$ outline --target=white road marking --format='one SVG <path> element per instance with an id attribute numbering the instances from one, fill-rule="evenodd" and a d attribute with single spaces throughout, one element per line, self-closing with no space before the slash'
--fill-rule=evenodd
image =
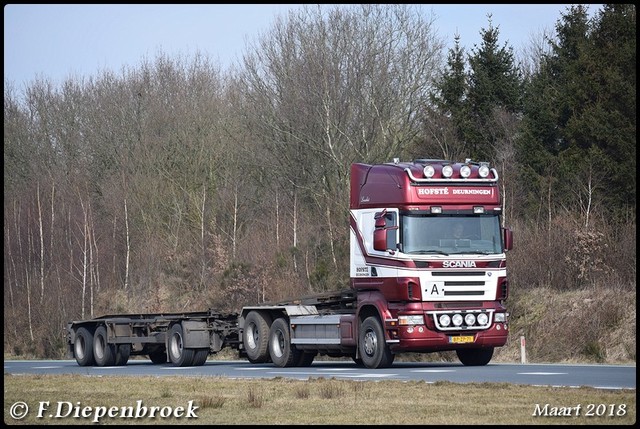
<path id="1" fill-rule="evenodd" d="M 457 371 L 455 370 L 448 370 L 430 369 L 425 369 L 423 370 L 411 370 L 411 372 L 417 372 L 436 373 L 455 372 Z"/>
<path id="2" fill-rule="evenodd" d="M 365 373 L 363 374 L 339 374 L 340 377 L 363 378 L 364 377 L 378 378 L 389 377 L 394 377 L 399 375 L 397 374 L 383 374 Z M 317 375 L 319 372 L 295 372 L 275 371 L 271 371 L 270 374 L 275 374 L 298 375 Z"/>
<path id="3" fill-rule="evenodd" d="M 333 371 L 353 371 L 353 369 L 347 368 L 319 368 L 318 371 L 328 371 L 326 372 Z"/>

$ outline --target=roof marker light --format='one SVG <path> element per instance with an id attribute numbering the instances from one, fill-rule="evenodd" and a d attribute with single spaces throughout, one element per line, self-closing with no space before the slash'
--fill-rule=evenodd
<path id="1" fill-rule="evenodd" d="M 423 172 L 425 177 L 430 178 L 435 174 L 435 170 L 433 166 L 429 165 L 428 165 L 424 167 Z"/>

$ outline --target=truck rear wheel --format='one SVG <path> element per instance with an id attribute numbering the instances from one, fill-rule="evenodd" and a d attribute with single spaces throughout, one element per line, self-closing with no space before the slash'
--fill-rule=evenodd
<path id="1" fill-rule="evenodd" d="M 181 323 L 176 323 L 171 328 L 169 332 L 168 346 L 169 354 L 169 358 L 173 365 L 181 367 L 190 366 L 193 364 L 194 353 L 195 349 L 188 349 L 184 347 L 184 342 L 183 329 Z"/>
<path id="2" fill-rule="evenodd" d="M 93 340 L 94 338 L 93 333 L 84 327 L 80 327 L 76 333 L 74 341 L 74 356 L 77 362 L 81 366 L 93 366 L 95 363 L 93 351 Z"/>
<path id="3" fill-rule="evenodd" d="M 288 322 L 283 318 L 277 318 L 271 326 L 269 336 L 269 352 L 272 361 L 276 366 L 283 367 L 290 367 L 299 362 L 301 353 L 291 342 Z"/>
<path id="4" fill-rule="evenodd" d="M 246 317 L 243 338 L 243 343 L 248 359 L 251 363 L 263 363 L 268 361 L 270 357 L 268 346 L 271 318 L 267 313 L 255 311 L 250 311 Z"/>
<path id="5" fill-rule="evenodd" d="M 386 343 L 383 329 L 377 317 L 372 316 L 365 319 L 360 326 L 359 333 L 359 340 L 358 345 L 362 362 L 367 368 L 385 368 L 391 366 L 395 356 L 390 350 Z"/>
<path id="6" fill-rule="evenodd" d="M 494 350 L 493 346 L 488 348 L 462 349 L 456 350 L 456 354 L 463 365 L 468 366 L 482 366 L 487 365 L 490 361 L 492 357 Z"/>
<path id="7" fill-rule="evenodd" d="M 207 349 L 197 349 L 194 351 L 193 366 L 203 366 L 207 359 L 209 354 L 209 350 Z"/>

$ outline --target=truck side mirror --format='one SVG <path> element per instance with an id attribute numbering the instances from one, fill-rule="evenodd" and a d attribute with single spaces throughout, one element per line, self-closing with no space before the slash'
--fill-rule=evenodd
<path id="1" fill-rule="evenodd" d="M 378 251 L 386 251 L 387 247 L 387 230 L 383 228 L 379 229 L 374 230 L 374 249 Z"/>
<path id="2" fill-rule="evenodd" d="M 506 227 L 508 228 L 503 228 L 503 237 L 505 250 L 511 250 L 513 247 L 513 234 L 510 228 Z"/>
<path id="3" fill-rule="evenodd" d="M 374 250 L 383 252 L 388 250 L 395 251 L 396 243 L 396 235 L 395 231 L 398 229 L 398 225 L 393 225 L 393 221 L 390 215 L 387 215 L 386 211 L 375 214 L 375 228 L 373 236 L 373 244 Z M 391 234 L 387 233 L 392 230 Z"/>

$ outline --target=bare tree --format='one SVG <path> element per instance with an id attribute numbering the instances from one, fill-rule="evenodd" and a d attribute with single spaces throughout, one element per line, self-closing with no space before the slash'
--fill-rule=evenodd
<path id="1" fill-rule="evenodd" d="M 355 161 L 387 161 L 403 152 L 405 147 L 420 134 L 418 112 L 427 101 L 435 73 L 440 64 L 443 43 L 435 36 L 431 21 L 426 20 L 414 7 L 406 5 L 356 5 L 358 6 L 306 7 L 284 19 L 278 19 L 270 32 L 262 37 L 245 55 L 238 81 L 244 90 L 243 109 L 248 115 L 247 126 L 263 144 L 270 164 L 276 166 L 280 187 L 293 186 L 291 205 L 295 201 L 314 201 L 313 207 L 305 203 L 304 209 L 324 212 L 324 219 L 317 224 L 325 227 L 333 244 L 336 234 L 345 237 L 349 231 L 334 224 L 338 218 L 341 226 L 347 210 L 350 164 Z M 336 251 L 331 248 L 331 260 L 337 261 Z"/>

